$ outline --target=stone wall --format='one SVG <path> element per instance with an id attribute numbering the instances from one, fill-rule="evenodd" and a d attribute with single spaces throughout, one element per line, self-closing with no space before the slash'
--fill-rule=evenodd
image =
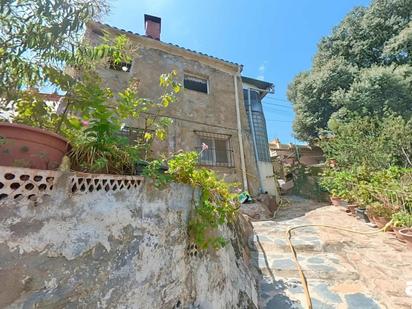
<path id="1" fill-rule="evenodd" d="M 249 267 L 249 253 L 247 249 L 247 232 L 251 233 L 251 226 L 241 217 L 221 230 L 230 242 L 225 248 L 213 253 L 197 251 L 196 246 L 188 240 L 187 221 L 196 195 L 190 187 L 174 184 L 160 191 L 151 186 L 149 182 L 141 177 L 64 173 L 16 168 L 0 167 L 0 174 L 0 307 L 15 308 L 255 308 L 257 303 L 256 285 Z"/>

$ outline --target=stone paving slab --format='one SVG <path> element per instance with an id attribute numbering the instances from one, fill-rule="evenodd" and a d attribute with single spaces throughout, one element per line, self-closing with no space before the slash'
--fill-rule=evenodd
<path id="1" fill-rule="evenodd" d="M 314 309 L 331 309 L 335 308 L 344 309 L 377 309 L 381 308 L 377 302 L 366 292 L 361 287 L 357 287 L 355 292 L 350 290 L 344 292 L 335 290 L 335 286 L 330 286 L 329 282 L 324 280 L 309 280 L 308 283 L 311 295 L 312 303 Z M 265 277 L 260 281 L 261 293 L 261 308 L 267 309 L 298 308 L 306 308 L 305 297 L 301 283 L 298 279 L 291 279 L 285 280 L 278 278 L 274 281 L 269 277 Z"/>
<path id="2" fill-rule="evenodd" d="M 396 240 L 392 234 L 382 233 L 365 235 L 314 227 L 308 227 L 293 232 L 293 243 L 298 254 L 298 258 L 307 278 L 312 301 L 313 308 L 364 309 L 386 308 L 391 309 L 412 309 L 412 297 L 405 295 L 406 281 L 412 281 L 412 252 L 407 250 L 405 245 Z M 366 232 L 374 231 L 373 229 L 355 218 L 348 216 L 339 208 L 297 198 L 286 208 L 279 211 L 277 218 L 273 221 L 252 222 L 256 236 L 249 242 L 252 250 L 256 250 L 252 255 L 255 266 L 261 271 L 260 286 L 260 308 L 306 308 L 303 290 L 286 238 L 285 232 L 289 227 L 305 224 L 329 224 Z"/>
<path id="3" fill-rule="evenodd" d="M 349 280 L 347 279 L 358 280 L 359 276 L 353 267 L 342 262 L 338 255 L 330 253 L 318 254 L 316 255 L 304 253 L 306 254 L 299 254 L 298 259 L 301 267 L 307 276 L 314 279 L 328 279 L 336 281 Z M 289 253 L 276 254 L 272 252 L 269 253 L 261 251 L 254 254 L 254 265 L 258 267 L 263 274 L 269 274 L 271 271 L 280 277 L 295 278 L 299 278 L 299 272 L 298 272 L 294 261 Z"/>

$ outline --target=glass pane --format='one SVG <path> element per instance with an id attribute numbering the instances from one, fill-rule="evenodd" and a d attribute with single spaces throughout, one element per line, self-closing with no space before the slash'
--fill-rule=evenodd
<path id="1" fill-rule="evenodd" d="M 214 160 L 214 154 L 213 143 L 213 139 L 202 137 L 200 140 L 202 146 L 203 143 L 207 145 L 208 147 L 208 149 L 202 151 L 200 155 L 200 157 L 201 163 L 208 164 L 213 164 Z"/>
<path id="2" fill-rule="evenodd" d="M 217 163 L 228 163 L 228 159 L 227 142 L 226 140 L 220 140 L 216 139 L 215 142 L 216 164 Z"/>
<path id="3" fill-rule="evenodd" d="M 207 80 L 197 78 L 189 76 L 185 76 L 184 81 L 184 88 L 188 89 L 205 93 L 208 93 Z"/>

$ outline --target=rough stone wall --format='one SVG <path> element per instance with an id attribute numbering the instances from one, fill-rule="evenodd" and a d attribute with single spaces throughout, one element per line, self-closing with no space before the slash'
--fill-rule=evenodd
<path id="1" fill-rule="evenodd" d="M 127 35 L 136 52 L 133 59 L 130 73 L 106 69 L 101 69 L 99 73 L 108 86 L 116 91 L 124 89 L 132 79 L 139 80 L 139 95 L 146 98 L 157 99 L 161 94 L 159 84 L 160 75 L 175 70 L 177 74 L 177 80 L 183 84 L 183 78 L 185 73 L 196 75 L 208 79 L 210 93 L 206 94 L 182 88 L 176 103 L 172 104 L 163 114 L 169 116 L 189 121 L 175 119 L 169 130 L 168 138 L 166 142 L 154 145 L 153 152 L 157 154 L 161 152 L 168 153 L 180 150 L 192 151 L 201 146 L 199 137 L 194 131 L 199 131 L 231 135 L 230 143 L 234 156 L 234 168 L 223 167 L 215 168 L 226 180 L 242 183 L 239 140 L 238 141 L 235 96 L 234 76 L 237 72 L 238 66 L 227 64 L 171 46 L 155 40 L 135 35 Z M 249 190 L 253 194 L 257 193 L 259 185 L 257 169 L 253 152 L 246 113 L 243 98 L 242 81 L 238 77 L 238 95 L 240 107 L 242 131 Z M 87 39 L 96 44 L 99 40 L 99 36 L 88 29 Z M 130 126 L 139 126 L 139 123 L 130 118 Z M 121 34 L 108 27 L 107 30 L 115 35 Z"/>
<path id="2" fill-rule="evenodd" d="M 34 200 L 21 189 L 17 195 L 0 200 L 0 308 L 15 308 L 255 308 L 257 303 L 256 286 L 249 267 L 249 254 L 246 248 L 245 230 L 251 227 L 241 218 L 221 231 L 230 241 L 229 245 L 215 253 L 199 252 L 188 239 L 187 224 L 193 200 L 196 196 L 190 187 L 173 184 L 160 192 L 145 181 L 129 188 L 116 186 L 118 178 L 108 187 L 96 187 L 93 183 L 104 183 L 106 175 L 97 175 L 84 174 L 73 176 L 56 172 L 46 194 L 37 194 Z M 42 171 L 18 169 L 19 173 L 12 173 L 23 189 L 30 183 L 35 184 L 34 175 Z M 1 191 L 9 184 L 3 171 L 0 175 Z M 81 188 L 80 178 L 87 185 Z M 30 175 L 22 180 L 21 175 Z"/>

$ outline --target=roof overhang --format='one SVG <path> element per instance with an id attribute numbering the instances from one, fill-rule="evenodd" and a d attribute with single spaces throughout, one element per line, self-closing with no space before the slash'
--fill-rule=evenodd
<path id="1" fill-rule="evenodd" d="M 157 40 L 154 40 L 144 35 L 142 35 L 106 24 L 95 21 L 87 23 L 87 27 L 92 30 L 97 29 L 102 29 L 107 31 L 111 31 L 127 35 L 131 37 L 137 38 L 146 42 L 148 46 L 161 49 L 167 50 L 168 52 L 175 51 L 177 55 L 183 55 L 183 54 L 195 56 L 199 59 L 203 59 L 210 63 L 214 63 L 222 65 L 228 67 L 230 71 L 235 72 L 242 72 L 243 68 L 243 65 L 233 62 L 212 56 L 207 54 L 182 47 L 178 45 Z"/>
<path id="2" fill-rule="evenodd" d="M 261 97 L 263 97 L 268 93 L 274 93 L 274 84 L 269 82 L 264 81 L 248 77 L 242 76 L 242 80 L 243 84 L 244 84 L 259 91 L 261 93 Z"/>

